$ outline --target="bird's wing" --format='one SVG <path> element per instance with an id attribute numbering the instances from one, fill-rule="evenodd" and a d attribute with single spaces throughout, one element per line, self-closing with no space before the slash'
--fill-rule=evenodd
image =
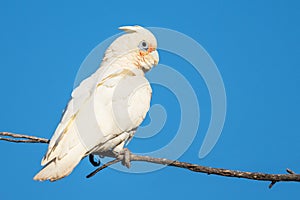
<path id="1" fill-rule="evenodd" d="M 78 87 L 74 89 L 72 93 L 71 98 L 63 113 L 61 120 L 54 133 L 52 137 L 48 146 L 48 150 L 43 158 L 41 163 L 43 166 L 59 155 L 60 156 L 64 155 L 69 149 L 65 144 L 62 149 L 56 149 L 63 137 L 66 137 L 67 130 L 68 130 L 74 121 L 83 103 L 87 101 L 90 98 L 95 86 L 97 82 L 97 78 L 99 74 L 99 70 L 91 76 L 84 80 Z M 77 144 L 70 144 L 70 148 L 71 147 Z M 68 137 L 73 137 L 70 133 Z M 70 138 L 70 142 L 75 140 Z M 67 141 L 67 138 L 64 139 Z"/>
<path id="2" fill-rule="evenodd" d="M 75 167 L 85 155 L 87 151 L 86 147 L 82 143 L 77 132 L 76 124 L 76 120 L 80 115 L 81 111 L 85 109 L 84 104 L 90 99 L 92 91 L 95 86 L 97 73 L 94 73 L 93 75 L 85 80 L 73 91 L 71 100 L 68 104 L 61 120 L 55 132 L 50 141 L 47 152 L 43 158 L 41 163 L 44 167 L 33 179 L 41 181 L 47 180 L 54 181 L 62 178 L 70 174 Z"/>

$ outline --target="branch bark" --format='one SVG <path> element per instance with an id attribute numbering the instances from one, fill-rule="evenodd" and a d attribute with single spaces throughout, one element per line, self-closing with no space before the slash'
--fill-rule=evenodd
<path id="1" fill-rule="evenodd" d="M 6 137 L 0 137 L 0 140 L 9 141 L 7 142 L 24 143 L 49 143 L 50 141 L 49 139 L 41 138 L 27 135 L 11 133 L 9 132 L 0 132 L 0 135 Z"/>
<path id="2" fill-rule="evenodd" d="M 290 169 L 286 169 L 287 174 L 272 174 L 257 172 L 250 172 L 234 170 L 227 169 L 202 166 L 195 164 L 162 158 L 155 158 L 147 156 L 138 155 L 134 154 L 130 154 L 130 161 L 139 161 L 152 163 L 159 164 L 181 168 L 189 170 L 195 172 L 208 174 L 208 175 L 212 174 L 227 177 L 231 177 L 249 179 L 259 181 L 267 181 L 272 182 L 269 184 L 269 188 L 273 187 L 275 183 L 280 182 L 300 182 L 300 174 L 297 174 Z M 0 136 L 5 136 L 0 138 L 0 140 L 11 142 L 20 143 L 49 143 L 48 139 L 37 137 L 7 132 L 0 132 Z M 118 162 L 122 161 L 122 156 L 116 157 L 112 155 L 110 156 L 115 158 L 115 159 L 101 166 L 87 176 L 88 179 L 93 176 L 102 170 Z"/>

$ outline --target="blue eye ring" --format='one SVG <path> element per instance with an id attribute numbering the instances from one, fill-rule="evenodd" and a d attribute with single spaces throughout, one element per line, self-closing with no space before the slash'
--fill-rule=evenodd
<path id="1" fill-rule="evenodd" d="M 144 40 L 140 42 L 138 47 L 142 50 L 147 51 L 149 47 L 148 43 Z"/>

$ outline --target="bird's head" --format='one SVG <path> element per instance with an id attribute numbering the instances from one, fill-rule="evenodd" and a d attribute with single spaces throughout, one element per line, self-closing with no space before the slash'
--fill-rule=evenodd
<path id="1" fill-rule="evenodd" d="M 118 29 L 125 31 L 126 33 L 116 39 L 110 46 L 107 50 L 105 57 L 125 58 L 138 68 L 143 70 L 145 72 L 150 70 L 154 66 L 158 64 L 159 60 L 159 56 L 157 50 L 157 42 L 155 36 L 148 30 L 140 26 L 123 26 Z"/>

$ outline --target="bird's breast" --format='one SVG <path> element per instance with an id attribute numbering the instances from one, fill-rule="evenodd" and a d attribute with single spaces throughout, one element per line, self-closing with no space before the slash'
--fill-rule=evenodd
<path id="1" fill-rule="evenodd" d="M 145 117 L 150 107 L 151 95 L 152 92 L 151 87 L 147 79 L 143 76 L 136 75 L 131 73 L 127 73 L 129 74 L 115 76 L 107 80 L 99 86 L 96 90 L 93 98 L 95 114 L 96 119 L 98 124 L 101 131 L 105 136 L 109 137 L 113 134 L 117 134 L 126 131 L 131 130 L 139 126 Z"/>

